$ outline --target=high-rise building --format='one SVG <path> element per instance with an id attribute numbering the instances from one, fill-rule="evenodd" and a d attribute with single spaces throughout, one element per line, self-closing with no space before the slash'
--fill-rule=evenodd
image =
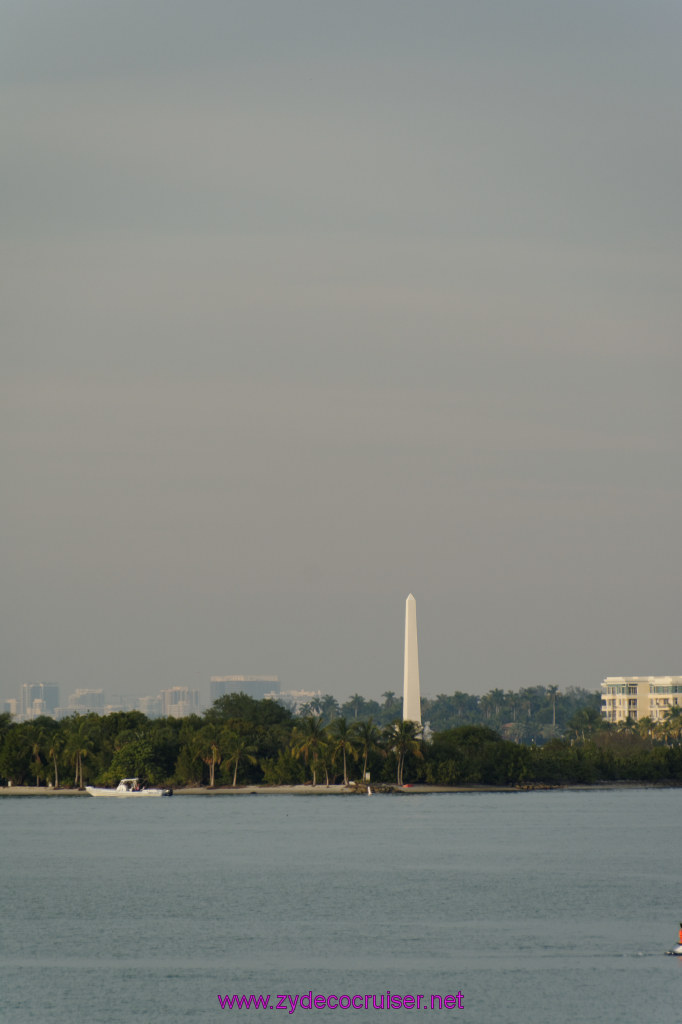
<path id="1" fill-rule="evenodd" d="M 242 692 L 255 699 L 263 699 L 268 695 L 280 693 L 280 684 L 278 676 L 235 676 L 210 677 L 210 697 L 211 703 L 223 696 L 230 693 L 238 693 Z"/>
<path id="2" fill-rule="evenodd" d="M 182 718 L 199 712 L 199 690 L 182 687 L 174 687 L 169 689 L 161 691 L 159 695 L 163 717 Z"/>
<path id="3" fill-rule="evenodd" d="M 17 718 L 20 714 L 21 703 L 19 699 L 11 698 L 3 702 L 3 712 L 8 713 L 13 717 Z"/>
<path id="4" fill-rule="evenodd" d="M 52 683 L 41 683 L 42 694 L 41 699 L 45 701 L 46 712 L 49 714 L 53 713 L 59 705 L 60 701 L 60 689 L 58 684 Z"/>
<path id="5" fill-rule="evenodd" d="M 37 717 L 34 713 L 34 702 L 39 701 L 43 703 L 39 706 L 43 709 L 39 713 L 50 715 L 54 713 L 59 704 L 59 685 L 52 683 L 39 683 L 35 684 L 23 684 L 20 691 L 19 704 L 20 709 L 19 714 L 25 718 Z"/>
<path id="6" fill-rule="evenodd" d="M 609 722 L 620 722 L 630 718 L 637 721 L 647 717 L 654 722 L 662 721 L 671 707 L 682 706 L 682 676 L 668 676 L 658 677 L 607 677 L 602 684 L 602 716 Z"/>
<path id="7" fill-rule="evenodd" d="M 150 718 L 159 717 L 162 713 L 162 702 L 160 696 L 154 697 L 149 696 L 145 697 L 141 697 L 137 699 L 137 709 Z"/>
<path id="8" fill-rule="evenodd" d="M 87 689 L 78 689 L 68 696 L 68 706 L 72 711 L 76 711 L 80 714 L 84 714 L 90 712 L 101 713 L 105 705 L 105 698 L 103 689 Z"/>
<path id="9" fill-rule="evenodd" d="M 411 593 L 406 601 L 405 638 L 404 665 L 403 720 L 413 722 L 421 726 L 420 687 L 417 636 L 416 602 L 414 597 Z"/>
<path id="10" fill-rule="evenodd" d="M 34 700 L 40 698 L 40 684 L 24 684 L 21 686 L 19 699 L 20 703 L 20 708 L 19 715 L 25 718 L 30 711 Z"/>

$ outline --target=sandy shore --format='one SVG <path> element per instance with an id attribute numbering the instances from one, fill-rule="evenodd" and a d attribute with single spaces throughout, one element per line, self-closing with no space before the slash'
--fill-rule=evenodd
<path id="1" fill-rule="evenodd" d="M 366 795 L 364 789 L 357 790 L 352 786 L 334 785 L 326 786 L 322 784 L 315 787 L 308 785 L 282 786 L 242 786 L 235 789 L 228 787 L 174 789 L 173 796 L 197 796 L 214 797 L 221 796 L 284 795 L 307 796 L 349 796 Z M 421 785 L 403 787 L 392 786 L 389 793 L 376 793 L 372 795 L 409 795 L 447 793 L 505 792 L 510 793 L 521 791 L 512 787 L 478 786 L 453 786 L 449 787 Z M 90 797 L 88 793 L 75 789 L 26 786 L 0 787 L 0 796 L 45 797 Z"/>
<path id="2" fill-rule="evenodd" d="M 12 797 L 10 796 L 52 797 L 59 797 L 63 796 L 74 797 L 89 797 L 88 793 L 75 789 L 62 789 L 56 790 L 52 787 L 18 786 L 0 787 L 0 797 L 5 796 Z"/>
<path id="3" fill-rule="evenodd" d="M 610 790 L 629 788 L 679 788 L 678 784 L 667 782 L 660 783 L 624 781 L 615 781 L 590 784 L 558 785 L 554 786 L 542 785 L 515 787 L 506 787 L 487 785 L 437 786 L 421 784 L 408 785 L 401 788 L 396 785 L 385 786 L 383 792 L 372 792 L 376 796 L 389 795 L 397 796 L 412 795 L 499 793 L 516 794 L 530 792 L 545 792 L 551 790 L 567 791 Z M 364 788 L 357 789 L 353 786 L 333 785 L 327 786 L 323 784 L 315 787 L 308 785 L 282 786 L 242 786 L 235 789 L 230 787 L 174 789 L 173 796 L 215 797 L 226 796 L 236 797 L 257 795 L 262 796 L 284 795 L 305 796 L 353 796 L 366 795 Z M 27 786 L 0 787 L 0 797 L 91 797 L 87 792 L 73 789 Z"/>
<path id="4" fill-rule="evenodd" d="M 334 785 L 326 786 L 322 784 L 315 787 L 308 785 L 286 786 L 249 786 L 235 789 L 229 788 L 218 788 L 211 790 L 207 788 L 174 790 L 174 795 L 222 796 L 253 795 L 279 795 L 318 796 L 333 795 L 350 796 L 367 795 L 364 789 L 357 790 L 352 786 Z M 392 785 L 389 792 L 377 792 L 372 795 L 408 795 L 448 793 L 499 792 L 518 792 L 521 791 L 511 787 L 473 786 L 446 787 L 440 786 L 416 785 L 404 787 Z"/>
<path id="5" fill-rule="evenodd" d="M 326 786 L 322 784 L 315 787 L 308 785 L 284 786 L 247 786 L 235 789 L 229 788 L 217 788 L 213 790 L 206 788 L 174 790 L 174 796 L 210 796 L 269 795 L 321 796 L 350 796 L 367 795 L 364 789 L 357 790 L 352 786 L 334 785 Z M 373 793 L 373 795 L 408 795 L 444 793 L 498 792 L 516 792 L 520 791 L 509 787 L 477 786 L 445 787 L 438 786 L 416 785 L 405 787 L 390 786 L 390 792 Z"/>

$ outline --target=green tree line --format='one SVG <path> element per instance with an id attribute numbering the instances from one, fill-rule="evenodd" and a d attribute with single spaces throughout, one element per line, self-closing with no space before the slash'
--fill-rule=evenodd
<path id="1" fill-rule="evenodd" d="M 474 784 L 515 785 L 586 783 L 617 780 L 682 781 L 682 709 L 671 708 L 665 721 L 655 726 L 647 720 L 612 726 L 603 721 L 591 694 L 563 724 L 556 708 L 552 707 L 551 735 L 541 734 L 545 743 L 525 742 L 504 722 L 500 729 L 478 722 L 465 722 L 433 731 L 427 740 L 413 724 L 402 722 L 398 716 L 386 722 L 363 716 L 364 707 L 315 708 L 307 707 L 297 716 L 277 702 L 233 694 L 219 698 L 202 717 L 149 719 L 139 711 L 71 716 L 58 722 L 45 716 L 26 723 L 13 723 L 9 715 L 0 715 L 0 781 L 4 784 L 79 787 L 89 784 L 113 786 L 123 777 L 139 777 L 151 784 L 180 787 L 252 784 L 329 784 L 364 778 L 368 771 L 374 781 L 401 784 L 405 781 L 445 785 Z M 547 713 L 547 701 L 559 697 L 547 691 L 537 697 L 539 713 Z M 444 696 L 426 704 L 444 709 Z M 384 694 L 384 706 L 396 699 Z M 450 698 L 460 708 L 460 694 Z"/>
<path id="2" fill-rule="evenodd" d="M 513 691 L 496 688 L 481 696 L 458 691 L 451 695 L 439 694 L 433 699 L 421 698 L 422 721 L 429 723 L 432 730 L 437 732 L 467 724 L 485 725 L 499 732 L 506 738 L 522 743 L 544 743 L 565 733 L 572 719 L 578 711 L 589 708 L 599 713 L 601 706 L 600 694 L 572 686 L 562 693 L 557 686 L 535 686 Z M 387 691 L 382 696 L 382 701 L 368 700 L 359 694 L 354 694 L 342 705 L 329 694 L 312 700 L 300 710 L 303 715 L 319 715 L 326 724 L 340 716 L 353 721 L 371 719 L 381 726 L 387 725 L 402 715 L 402 700 L 394 691 Z"/>

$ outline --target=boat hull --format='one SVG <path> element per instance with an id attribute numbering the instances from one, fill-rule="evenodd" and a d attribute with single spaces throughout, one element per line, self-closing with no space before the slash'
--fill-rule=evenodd
<path id="1" fill-rule="evenodd" d="M 159 797 L 172 795 L 172 789 L 168 789 L 147 787 L 142 784 L 139 777 L 130 777 L 132 778 L 121 779 L 116 789 L 90 786 L 85 787 L 89 795 L 98 797 L 102 796 L 113 797 Z"/>
<path id="2" fill-rule="evenodd" d="M 158 797 L 171 796 L 173 791 L 169 790 L 153 789 L 134 791 L 122 791 L 98 787 L 87 786 L 85 788 L 89 795 L 99 797 L 133 798 Z"/>

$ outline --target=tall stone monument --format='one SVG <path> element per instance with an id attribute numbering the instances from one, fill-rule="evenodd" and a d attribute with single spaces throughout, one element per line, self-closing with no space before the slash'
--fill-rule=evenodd
<path id="1" fill-rule="evenodd" d="M 404 671 L 403 720 L 414 722 L 421 726 L 420 689 L 417 636 L 416 603 L 414 596 L 410 594 L 406 601 Z"/>

